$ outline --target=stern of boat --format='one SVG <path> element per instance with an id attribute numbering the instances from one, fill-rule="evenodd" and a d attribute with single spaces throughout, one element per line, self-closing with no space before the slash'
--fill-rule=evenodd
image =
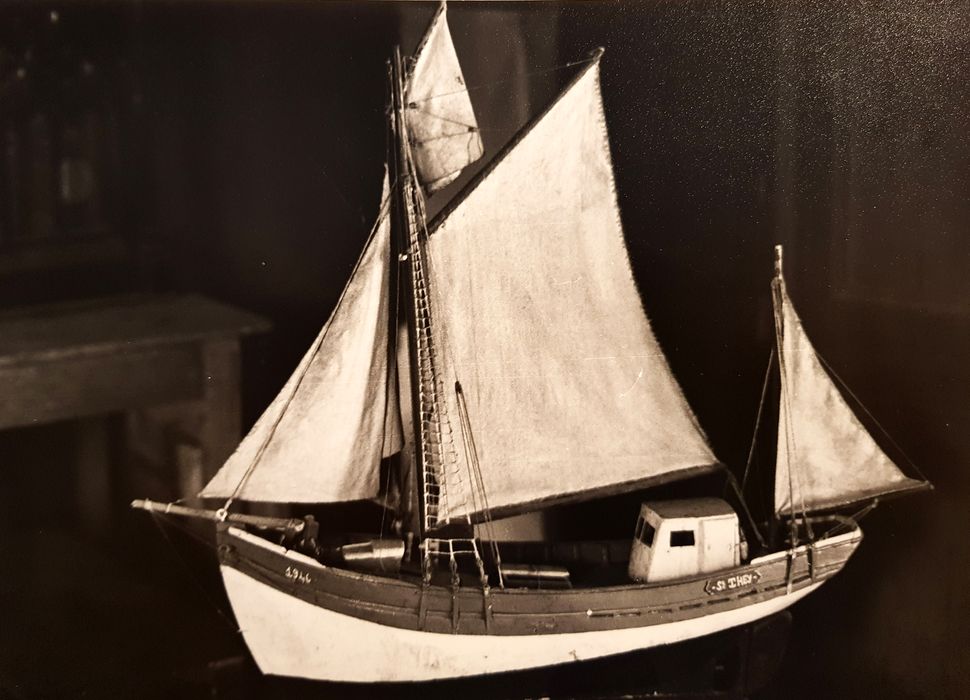
<path id="1" fill-rule="evenodd" d="M 843 516 L 814 517 L 808 522 L 814 534 L 811 540 L 792 549 L 785 550 L 752 559 L 751 566 L 765 566 L 782 560 L 786 561 L 786 575 L 787 584 L 790 589 L 809 584 L 824 582 L 836 575 L 845 565 L 857 549 L 863 538 L 862 530 L 854 520 Z M 806 522 L 799 522 L 799 529 L 805 528 Z"/>

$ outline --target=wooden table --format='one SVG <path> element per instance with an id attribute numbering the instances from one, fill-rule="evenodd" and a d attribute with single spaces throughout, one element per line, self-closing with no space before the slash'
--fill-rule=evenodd
<path id="1" fill-rule="evenodd" d="M 0 313 L 0 429 L 34 425 L 65 420 L 78 420 L 78 501 L 81 518 L 96 529 L 102 529 L 111 510 L 111 479 L 108 467 L 108 429 L 103 416 L 120 413 L 124 415 L 129 448 L 146 453 L 157 461 L 178 462 L 180 489 L 194 489 L 217 470 L 239 441 L 241 429 L 240 382 L 240 337 L 269 330 L 269 323 L 259 316 L 195 295 L 111 298 L 75 303 L 20 308 Z"/>

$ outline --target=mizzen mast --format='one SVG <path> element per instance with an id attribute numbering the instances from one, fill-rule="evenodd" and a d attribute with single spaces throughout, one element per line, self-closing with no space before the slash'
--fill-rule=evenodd
<path id="1" fill-rule="evenodd" d="M 814 348 L 786 290 L 782 268 L 782 255 L 780 245 L 775 252 L 775 275 L 772 286 L 781 385 L 775 487 L 775 512 L 780 517 L 786 515 L 794 521 L 798 512 L 803 515 L 872 501 L 888 494 L 920 490 L 930 487 L 927 481 L 907 477 L 870 435 L 833 381 L 834 375 Z"/>

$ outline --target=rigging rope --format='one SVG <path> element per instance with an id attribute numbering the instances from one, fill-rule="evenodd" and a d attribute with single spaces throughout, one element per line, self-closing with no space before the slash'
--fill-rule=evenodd
<path id="1" fill-rule="evenodd" d="M 453 471 L 455 482 L 461 489 L 461 503 L 467 507 L 467 496 L 471 496 L 473 510 L 478 508 L 476 493 L 481 496 L 483 521 L 489 540 L 489 544 L 496 566 L 499 585 L 504 588 L 504 581 L 501 569 L 501 560 L 494 531 L 493 522 L 478 458 L 477 451 L 464 397 L 460 383 L 456 378 L 455 387 L 456 403 L 459 413 L 459 424 L 461 429 L 467 469 L 469 473 L 469 482 L 468 493 L 460 486 L 462 481 L 456 453 Z M 423 198 L 419 197 L 422 231 L 426 241 L 431 236 L 427 228 L 427 219 L 425 215 Z M 429 247 L 425 247 L 424 252 L 432 275 L 439 279 L 434 260 Z M 442 305 L 441 292 L 437 285 L 430 285 L 431 294 L 436 304 Z M 458 366 L 451 344 L 445 343 L 446 352 L 452 367 Z M 483 567 L 476 547 L 475 552 L 479 567 Z"/>
<path id="2" fill-rule="evenodd" d="M 821 354 L 816 349 L 815 353 L 825 368 L 829 373 L 845 390 L 894 447 L 906 460 L 909 464 L 917 473 L 924 482 L 928 482 L 928 480 L 916 464 L 893 438 L 890 434 L 878 421 L 859 398 L 834 370 Z"/>
<path id="3" fill-rule="evenodd" d="M 848 519 L 857 524 L 867 515 L 878 506 L 880 502 L 879 498 L 875 498 L 873 501 L 862 508 L 851 516 Z M 837 524 L 825 532 L 819 539 L 826 539 L 841 527 L 843 527 L 845 523 L 837 523 Z"/>
<path id="4" fill-rule="evenodd" d="M 196 575 L 193 569 L 180 553 L 162 523 L 162 518 L 164 514 L 157 511 L 149 511 L 153 522 L 159 530 L 167 543 L 171 548 L 177 559 L 186 572 L 188 577 L 201 592 L 207 603 L 212 606 L 225 623 L 235 632 L 239 633 L 239 628 L 217 603 Z M 208 548 L 217 551 L 216 547 L 209 541 L 204 539 L 187 527 L 178 524 L 175 520 L 170 518 L 169 522 Z"/>
<path id="5" fill-rule="evenodd" d="M 500 554 L 494 532 L 493 521 L 488 503 L 486 491 L 481 471 L 476 447 L 467 410 L 465 399 L 460 383 L 456 380 L 455 388 L 463 439 L 466 453 L 466 457 L 470 478 L 481 495 L 482 503 L 483 523 L 489 538 L 489 544 L 496 566 L 499 586 L 504 589 L 504 580 L 502 571 Z M 474 490 L 472 491 L 473 506 L 477 507 Z"/>
<path id="6" fill-rule="evenodd" d="M 385 394 L 384 421 L 382 427 L 382 446 L 386 446 L 388 418 L 391 409 L 389 397 L 395 392 L 398 415 L 396 417 L 398 428 L 401 432 L 402 448 L 398 458 L 398 464 L 402 463 L 404 449 L 403 428 L 400 411 L 400 382 L 398 378 L 398 328 L 400 320 L 401 276 L 393 239 L 388 251 L 389 276 L 392 275 L 394 290 L 388 284 L 388 291 L 393 291 L 394 306 L 388 320 L 389 332 L 387 367 L 385 375 Z M 383 537 L 385 533 L 385 524 L 389 508 L 389 502 L 393 468 L 388 464 L 384 488 L 384 496 L 379 534 Z M 386 138 L 385 168 L 390 166 L 392 157 L 396 158 L 396 150 L 393 146 L 391 132 L 387 131 Z M 395 167 L 395 183 L 388 188 L 387 202 L 389 214 L 395 186 L 397 186 L 398 172 Z M 404 487 L 398 478 L 398 511 Z"/>
<path id="7" fill-rule="evenodd" d="M 444 93 L 440 93 L 416 100 L 409 100 L 407 106 L 416 105 L 425 102 L 441 98 L 488 88 L 517 81 L 523 78 L 530 78 L 534 76 L 543 75 L 590 63 L 600 59 L 598 55 L 578 60 L 554 65 L 550 67 L 522 73 L 515 77 L 475 84 L 464 88 Z"/>
<path id="8" fill-rule="evenodd" d="M 761 393 L 751 442 L 745 468 L 740 486 L 741 490 L 745 490 L 750 471 L 754 458 L 757 439 L 759 432 L 764 409 L 771 370 L 773 366 L 775 354 L 775 350 L 773 347 L 770 352 Z"/>
<path id="9" fill-rule="evenodd" d="M 453 432 L 447 411 L 447 403 L 442 407 L 438 399 L 444 395 L 444 387 L 438 375 L 438 361 L 432 326 L 433 308 L 437 303 L 440 308 L 440 293 L 436 286 L 428 283 L 428 277 L 423 262 L 427 261 L 431 274 L 435 274 L 434 262 L 429 247 L 421 245 L 421 234 L 427 242 L 429 236 L 423 191 L 415 186 L 412 201 L 416 211 L 409 211 L 409 216 L 413 215 L 416 228 L 413 234 L 411 255 L 412 267 L 419 274 L 423 285 L 419 294 L 415 284 L 415 303 L 423 302 L 424 306 L 416 311 L 424 314 L 424 326 L 417 329 L 421 334 L 418 339 L 423 340 L 429 366 L 429 388 L 434 425 L 437 429 L 439 465 L 430 464 L 431 468 L 440 467 L 441 473 L 434 473 L 436 493 L 430 494 L 425 483 L 425 495 L 438 498 L 435 504 L 435 525 L 442 503 L 457 503 L 449 492 L 449 484 L 445 470 L 450 464 L 454 482 L 460 489 L 460 503 L 466 504 L 467 495 L 461 486 L 462 480 L 453 438 Z M 421 410 L 422 430 L 424 429 L 424 411 L 422 406 Z M 411 157 L 410 144 L 406 144 L 408 157 Z M 425 397 L 423 390 L 419 396 Z"/>
<path id="10" fill-rule="evenodd" d="M 426 335 L 428 358 L 431 365 L 432 399 L 439 435 L 439 450 L 441 457 L 442 477 L 446 477 L 446 454 L 451 465 L 454 485 L 460 489 L 460 502 L 453 501 L 453 493 L 449 494 L 449 482 L 447 478 L 438 479 L 439 508 L 442 500 L 451 507 L 459 504 L 464 505 L 467 512 L 467 497 L 471 495 L 473 508 L 477 507 L 476 491 L 481 494 L 486 527 L 498 571 L 499 583 L 504 587 L 500 566 L 500 558 L 492 527 L 492 521 L 482 478 L 477 459 L 477 453 L 460 385 L 456 380 L 456 399 L 466 456 L 466 465 L 469 471 L 469 486 L 467 490 L 461 486 L 462 482 L 460 467 L 453 442 L 452 431 L 447 413 L 447 401 L 443 407 L 438 403 L 438 394 L 444 395 L 444 387 L 437 373 L 438 366 L 431 324 L 433 307 L 442 305 L 441 292 L 436 284 L 428 284 L 421 264 L 422 279 L 425 283 L 424 290 L 427 320 L 423 331 Z M 430 247 L 420 245 L 420 237 L 423 233 L 424 242 L 429 240 L 424 195 L 420 188 L 415 188 L 413 202 L 416 206 L 415 222 L 420 228 L 415 232 L 411 255 L 420 263 L 422 259 L 427 261 L 430 275 L 439 279 Z M 472 543 L 476 563 L 483 576 L 483 585 L 487 587 L 484 566 L 477 548 L 473 532 Z M 451 345 L 445 342 L 446 351 L 452 367 L 457 366 Z M 410 144 L 406 144 L 407 154 L 411 155 Z"/>
<path id="11" fill-rule="evenodd" d="M 395 302 L 393 312 L 392 332 L 389 340 L 388 359 L 388 368 L 385 381 L 385 400 L 384 421 L 382 431 L 382 445 L 386 445 L 387 439 L 387 423 L 390 410 L 390 402 L 388 398 L 392 391 L 396 392 L 398 405 L 400 406 L 399 382 L 392 382 L 391 363 L 394 362 L 394 377 L 397 378 L 397 328 L 399 316 L 400 294 L 400 277 L 397 276 L 396 281 L 397 293 L 395 293 Z M 392 474 L 392 469 L 388 466 L 384 488 L 384 496 L 379 533 L 383 538 L 386 518 L 389 508 L 389 502 Z M 399 483 L 399 499 L 401 485 Z"/>
<path id="12" fill-rule="evenodd" d="M 464 133 L 470 133 L 478 130 L 477 125 L 471 124 L 449 117 L 433 113 L 424 109 L 413 107 L 412 110 L 433 118 L 439 121 L 446 122 L 460 126 L 465 127 L 466 131 L 462 132 L 445 134 L 427 139 L 421 140 L 415 140 L 414 143 L 421 144 L 434 140 L 462 135 Z"/>

